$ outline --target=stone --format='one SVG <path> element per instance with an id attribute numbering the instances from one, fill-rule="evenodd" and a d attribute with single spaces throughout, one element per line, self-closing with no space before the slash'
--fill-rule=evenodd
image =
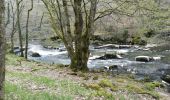
<path id="1" fill-rule="evenodd" d="M 153 58 L 149 56 L 139 56 L 135 57 L 136 62 L 137 61 L 144 62 L 148 62 L 153 61 Z"/>
<path id="2" fill-rule="evenodd" d="M 96 58 L 101 60 L 114 59 L 120 59 L 124 58 L 117 54 L 104 54 L 106 55 Z"/>
<path id="3" fill-rule="evenodd" d="M 103 49 L 101 48 L 110 49 L 127 49 L 132 47 L 132 45 L 124 45 L 110 44 L 105 44 L 107 45 L 104 45 L 100 46 L 94 48 L 96 49 Z"/>
<path id="4" fill-rule="evenodd" d="M 166 74 L 165 74 L 161 76 L 161 79 L 166 82 L 170 84 L 170 75 Z"/>
<path id="5" fill-rule="evenodd" d="M 38 53 L 34 52 L 34 54 L 33 52 L 31 56 L 34 57 L 40 57 L 42 56 Z"/>

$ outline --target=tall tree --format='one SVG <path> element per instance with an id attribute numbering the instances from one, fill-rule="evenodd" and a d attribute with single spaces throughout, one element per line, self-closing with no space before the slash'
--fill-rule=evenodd
<path id="1" fill-rule="evenodd" d="M 0 0 L 0 100 L 3 100 L 4 98 L 4 93 L 3 89 L 5 77 L 5 0 Z"/>
<path id="2" fill-rule="evenodd" d="M 16 0 L 17 14 L 17 26 L 19 35 L 19 39 L 20 47 L 21 57 L 24 57 L 23 49 L 23 45 L 22 40 L 23 39 L 22 34 L 21 28 L 20 17 L 20 5 L 23 0 L 18 1 L 20 0 Z"/>
<path id="3" fill-rule="evenodd" d="M 8 1 L 10 2 L 10 15 L 12 22 L 11 20 L 12 24 L 12 27 L 10 37 L 11 44 L 11 48 L 10 52 L 13 53 L 14 53 L 14 36 L 17 30 L 17 25 L 18 27 L 16 16 L 17 18 L 16 14 L 17 16 L 17 8 L 15 8 L 16 1 L 12 0 Z M 19 17 L 23 11 L 24 7 L 24 5 L 21 5 L 19 9 Z"/>
<path id="4" fill-rule="evenodd" d="M 26 29 L 26 40 L 25 53 L 25 57 L 27 60 L 28 48 L 28 30 L 29 26 L 27 25 L 29 25 L 29 21 L 30 13 L 33 9 L 33 0 L 31 0 L 31 7 L 32 8 L 28 9 L 27 16 Z"/>
<path id="5" fill-rule="evenodd" d="M 146 5 L 148 0 L 42 0 L 46 7 L 49 13 L 52 26 L 52 27 L 55 32 L 62 40 L 68 52 L 69 58 L 70 56 L 71 62 L 70 66 L 72 69 L 83 70 L 88 70 L 87 64 L 89 56 L 90 51 L 89 53 L 90 37 L 93 35 L 94 31 L 94 25 L 95 21 L 99 19 L 109 15 L 114 14 L 125 16 L 132 16 L 137 13 L 144 10 L 151 10 L 144 6 Z M 142 4 L 143 2 L 143 5 L 139 5 Z M 74 15 L 71 14 L 73 13 Z M 73 19 L 72 21 L 70 20 Z"/>
<path id="6" fill-rule="evenodd" d="M 81 70 L 88 70 L 87 63 L 89 56 L 89 41 L 91 34 L 92 36 L 93 30 L 94 20 L 96 12 L 97 6 L 97 1 L 99 0 L 89 0 L 89 2 L 83 3 L 83 0 L 73 0 L 75 1 L 70 0 L 68 3 L 68 0 L 61 0 L 63 1 L 55 0 L 57 1 L 51 0 L 42 0 L 44 3 L 50 15 L 51 23 L 52 21 L 52 26 L 55 32 L 63 41 L 68 52 L 71 62 L 70 66 L 72 69 Z M 72 34 L 71 25 L 69 11 L 70 11 L 69 6 L 71 3 L 73 11 L 75 17 L 74 18 L 75 22 L 74 23 L 74 31 Z M 86 3 L 88 3 L 90 7 L 91 8 L 87 10 Z M 84 19 L 84 15 L 82 12 L 84 11 L 85 13 L 85 21 Z M 82 5 L 84 5 L 84 9 L 82 9 Z M 57 22 L 56 20 L 57 18 Z"/>

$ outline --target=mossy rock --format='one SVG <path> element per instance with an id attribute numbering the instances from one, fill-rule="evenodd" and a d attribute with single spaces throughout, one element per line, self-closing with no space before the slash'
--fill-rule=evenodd
<path id="1" fill-rule="evenodd" d="M 100 86 L 103 87 L 112 87 L 113 86 L 111 81 L 107 80 L 109 79 L 103 79 L 105 80 L 101 80 L 99 83 Z"/>
<path id="2" fill-rule="evenodd" d="M 101 86 L 97 84 L 93 83 L 94 84 L 85 85 L 85 87 L 95 90 L 99 90 L 97 91 L 101 90 Z"/>
<path id="3" fill-rule="evenodd" d="M 98 76 L 96 74 L 93 78 L 93 80 L 98 80 Z"/>

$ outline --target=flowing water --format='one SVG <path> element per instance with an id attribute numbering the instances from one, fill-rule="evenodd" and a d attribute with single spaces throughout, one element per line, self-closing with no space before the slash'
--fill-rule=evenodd
<path id="1" fill-rule="evenodd" d="M 146 56 L 157 57 L 157 58 L 161 57 L 165 57 L 168 55 L 170 55 L 170 51 L 155 52 L 153 51 L 140 50 L 134 47 L 126 49 L 107 49 L 103 48 L 99 49 L 95 49 L 95 47 L 94 46 L 90 46 L 90 53 L 91 51 L 90 57 L 88 63 L 88 67 L 91 68 L 100 68 L 106 66 L 116 65 L 121 66 L 118 68 L 118 72 L 122 73 L 126 73 L 129 72 L 135 74 L 137 79 L 144 79 L 146 76 L 153 80 L 160 80 L 160 76 L 164 74 L 167 69 L 170 69 L 170 64 L 167 63 L 161 60 L 157 60 L 150 62 L 141 62 L 135 61 L 135 57 L 138 56 Z M 31 54 L 33 52 L 39 53 L 41 56 L 42 57 L 33 57 L 29 56 L 29 59 L 32 60 L 40 62 L 43 62 L 51 64 L 69 64 L 70 62 L 70 60 L 64 46 L 62 45 L 60 45 L 59 49 L 47 49 L 40 45 L 35 45 L 31 44 L 30 46 L 29 44 L 29 54 Z M 100 56 L 106 54 L 104 53 L 108 52 L 112 53 L 117 52 L 125 54 L 124 56 L 123 54 L 123 59 L 112 59 L 104 60 L 94 59 Z"/>

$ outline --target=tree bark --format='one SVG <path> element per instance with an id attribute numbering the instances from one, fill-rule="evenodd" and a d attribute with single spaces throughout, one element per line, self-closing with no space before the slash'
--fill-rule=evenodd
<path id="1" fill-rule="evenodd" d="M 4 87 L 5 73 L 5 1 L 4 0 L 0 0 L 0 100 L 4 100 L 4 88 L 3 85 Z"/>

